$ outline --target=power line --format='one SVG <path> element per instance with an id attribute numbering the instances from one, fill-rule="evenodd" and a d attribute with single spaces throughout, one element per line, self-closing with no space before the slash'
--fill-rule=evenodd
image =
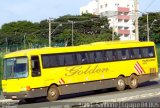
<path id="1" fill-rule="evenodd" d="M 148 11 L 146 10 L 149 9 L 156 0 L 152 0 L 149 5 L 148 5 L 144 11 Z"/>

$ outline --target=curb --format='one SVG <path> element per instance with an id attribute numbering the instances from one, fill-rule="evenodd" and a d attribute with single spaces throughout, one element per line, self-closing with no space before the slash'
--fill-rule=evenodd
<path id="1" fill-rule="evenodd" d="M 0 105 L 7 104 L 15 104 L 19 103 L 19 100 L 6 99 L 5 98 L 3 95 L 2 91 L 0 97 Z"/>
<path id="2" fill-rule="evenodd" d="M 6 99 L 2 99 L 4 100 L 0 100 L 0 103 L 18 103 L 20 101 L 18 100 Z"/>
<path id="3" fill-rule="evenodd" d="M 5 108 L 11 108 L 9 107 L 13 108 L 17 108 L 19 101 L 19 100 L 5 99 L 4 100 L 0 100 L 0 107 Z"/>

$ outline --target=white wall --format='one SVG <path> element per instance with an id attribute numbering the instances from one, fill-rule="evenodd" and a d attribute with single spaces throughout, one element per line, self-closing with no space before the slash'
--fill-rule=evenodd
<path id="1" fill-rule="evenodd" d="M 89 14 L 90 13 L 95 14 L 96 12 L 96 15 L 106 16 L 110 19 L 109 24 L 110 22 L 110 27 L 112 27 L 114 26 L 115 33 L 116 32 L 118 31 L 118 26 L 122 26 L 124 30 L 124 27 L 129 27 L 130 33 L 130 35 L 129 36 L 125 36 L 123 35 L 119 38 L 122 40 L 134 40 L 135 38 L 135 33 L 134 35 L 133 31 L 135 28 L 133 24 L 134 18 L 135 20 L 133 13 L 134 15 L 134 0 L 92 0 L 92 1 L 88 3 L 89 4 L 85 6 L 80 8 L 80 14 L 82 14 L 82 12 L 86 12 L 87 9 Z M 130 20 L 127 22 L 121 21 L 123 22 L 119 22 L 117 18 L 118 12 L 118 7 L 124 7 L 129 8 L 129 12 L 130 11 L 128 15 L 126 16 L 130 16 Z"/>

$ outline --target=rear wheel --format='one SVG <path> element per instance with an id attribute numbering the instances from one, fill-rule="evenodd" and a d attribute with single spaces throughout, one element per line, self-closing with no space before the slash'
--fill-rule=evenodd
<path id="1" fill-rule="evenodd" d="M 125 79 L 124 77 L 120 76 L 117 78 L 117 82 L 116 89 L 120 91 L 124 90 L 126 88 Z"/>
<path id="2" fill-rule="evenodd" d="M 60 95 L 59 92 L 58 87 L 54 85 L 53 85 L 49 87 L 47 95 L 47 99 L 50 101 L 54 101 L 58 99 Z"/>
<path id="3" fill-rule="evenodd" d="M 129 87 L 132 89 L 134 89 L 138 87 L 138 77 L 135 75 L 131 75 L 129 79 Z"/>

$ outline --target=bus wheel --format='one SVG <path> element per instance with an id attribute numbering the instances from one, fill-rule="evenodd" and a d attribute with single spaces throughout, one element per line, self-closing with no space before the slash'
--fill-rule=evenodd
<path id="1" fill-rule="evenodd" d="M 119 76 L 117 80 L 117 82 L 116 89 L 120 91 L 124 90 L 126 86 L 124 77 L 120 76 Z"/>
<path id="2" fill-rule="evenodd" d="M 49 87 L 47 95 L 47 99 L 50 101 L 54 101 L 58 99 L 60 95 L 59 92 L 58 88 L 56 87 L 58 86 L 53 85 Z"/>
<path id="3" fill-rule="evenodd" d="M 131 75 L 129 78 L 129 87 L 132 89 L 134 89 L 138 87 L 138 77 L 135 75 Z"/>

